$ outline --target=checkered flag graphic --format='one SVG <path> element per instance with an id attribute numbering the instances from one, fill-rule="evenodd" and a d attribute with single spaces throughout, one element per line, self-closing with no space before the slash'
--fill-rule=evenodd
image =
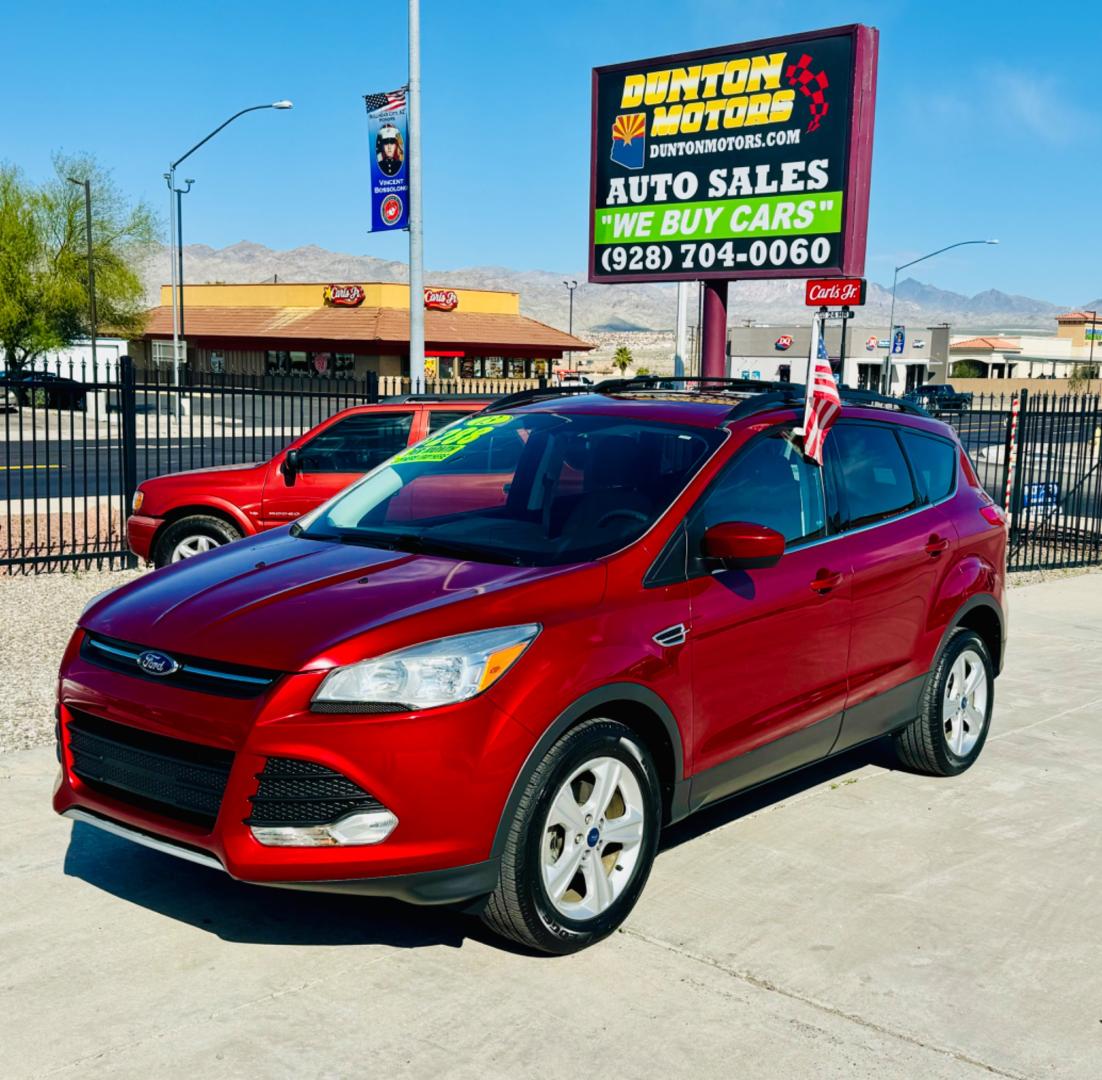
<path id="1" fill-rule="evenodd" d="M 830 108 L 824 93 L 828 86 L 828 78 L 824 70 L 814 73 L 809 69 L 813 59 L 807 54 L 803 54 L 795 64 L 790 64 L 786 69 L 786 76 L 790 86 L 797 88 L 804 96 L 810 99 L 810 108 L 812 116 L 807 128 L 809 133 L 817 129 Z"/>

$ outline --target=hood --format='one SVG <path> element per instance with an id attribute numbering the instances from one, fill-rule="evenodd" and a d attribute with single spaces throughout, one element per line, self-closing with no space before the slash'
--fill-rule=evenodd
<path id="1" fill-rule="evenodd" d="M 338 647 L 347 640 L 407 618 L 426 614 L 433 620 L 401 645 L 496 624 L 529 621 L 534 614 L 497 596 L 501 591 L 568 575 L 579 577 L 578 586 L 565 590 L 555 586 L 539 599 L 541 612 L 562 602 L 567 594 L 574 607 L 597 603 L 603 590 L 604 567 L 513 567 L 296 538 L 281 530 L 250 540 L 241 541 L 151 573 L 109 593 L 89 606 L 79 621 L 81 628 L 143 646 L 231 663 L 287 671 L 325 667 L 359 658 L 342 654 Z M 482 625 L 448 611 L 454 604 L 482 597 L 493 610 L 481 611 Z M 382 636 L 377 646 L 381 652 L 396 647 Z"/>
<path id="2" fill-rule="evenodd" d="M 139 487 L 146 488 L 156 484 L 160 481 L 171 481 L 183 476 L 193 477 L 208 474 L 215 474 L 238 473 L 245 474 L 255 471 L 268 463 L 266 462 L 256 462 L 243 464 L 239 463 L 211 466 L 194 469 L 181 470 L 149 478 L 140 482 Z"/>

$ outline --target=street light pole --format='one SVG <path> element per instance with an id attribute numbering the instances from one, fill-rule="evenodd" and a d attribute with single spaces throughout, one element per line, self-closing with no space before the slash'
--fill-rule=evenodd
<path id="1" fill-rule="evenodd" d="M 92 379 L 98 382 L 97 350 L 97 321 L 93 245 L 93 236 L 91 194 L 91 183 L 89 179 L 79 180 L 68 176 L 68 181 L 83 188 L 85 200 L 85 224 L 88 272 L 89 308 L 91 329 Z"/>
<path id="2" fill-rule="evenodd" d="M 409 204 L 408 221 L 409 239 L 410 389 L 412 393 L 424 392 L 425 367 L 423 262 L 421 135 L 421 92 L 419 0 L 408 0 L 408 118 Z"/>
<path id="3" fill-rule="evenodd" d="M 568 289 L 569 299 L 568 332 L 571 337 L 573 334 L 573 298 L 574 292 L 578 285 L 577 280 L 564 280 L 563 284 Z M 572 365 L 572 350 L 567 353 L 568 359 L 568 363 Z"/>
<path id="4" fill-rule="evenodd" d="M 1094 373 L 1093 360 L 1095 335 L 1097 334 L 1097 311 L 1083 312 L 1091 316 L 1091 320 L 1088 331 L 1086 331 L 1089 335 L 1089 352 L 1086 394 L 1090 395 L 1092 381 Z"/>
<path id="5" fill-rule="evenodd" d="M 179 165 L 236 119 L 249 112 L 269 109 L 288 110 L 294 106 L 290 100 L 280 100 L 275 102 L 245 108 L 235 113 L 171 163 L 165 177 L 170 193 L 170 263 L 172 294 L 173 347 L 173 383 L 178 388 L 180 383 L 180 340 L 183 331 L 182 312 L 183 289 L 182 231 L 180 195 L 188 190 L 194 181 L 187 180 L 188 189 L 177 189 L 175 175 Z"/>
<path id="6" fill-rule="evenodd" d="M 891 394 L 891 360 L 892 354 L 897 281 L 899 271 L 958 247 L 977 244 L 986 245 L 996 245 L 1000 242 L 996 238 L 987 240 L 973 240 L 957 242 L 938 249 L 894 268 L 891 305 L 888 332 L 888 347 L 883 364 L 882 377 L 882 386 L 884 394 Z M 948 378 L 948 360 L 945 364 L 947 368 L 946 375 Z"/>

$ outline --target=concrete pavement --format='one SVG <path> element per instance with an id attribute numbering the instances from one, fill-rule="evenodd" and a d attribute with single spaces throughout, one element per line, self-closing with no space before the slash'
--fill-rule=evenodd
<path id="1" fill-rule="evenodd" d="M 510 952 L 462 916 L 387 903 L 258 889 L 54 817 L 48 805 L 55 764 L 50 747 L 0 757 L 5 828 L 0 835 L 0 1040 L 6 1077 L 166 1077 L 580 1077 L 1098 1077 L 1102 1063 L 1102 575 L 1091 574 L 1015 589 L 1007 673 L 999 680 L 993 731 L 980 762 L 960 779 L 940 780 L 898 772 L 883 747 L 873 747 L 717 807 L 671 831 L 641 903 L 621 934 L 577 957 L 545 960 Z"/>

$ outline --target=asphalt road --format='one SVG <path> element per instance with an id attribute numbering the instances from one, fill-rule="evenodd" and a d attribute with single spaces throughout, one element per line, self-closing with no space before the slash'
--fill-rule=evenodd
<path id="1" fill-rule="evenodd" d="M 466 917 L 382 902 L 258 889 L 54 817 L 48 803 L 55 763 L 50 746 L 0 757 L 0 787 L 6 827 L 0 834 L 0 949 L 5 961 L 0 993 L 0 1035 L 6 1077 L 162 1078 L 300 1077 L 523 1078 L 877 1078 L 1095 1078 L 1099 1075 L 1102 989 L 1102 845 L 1102 724 L 1102 575 L 1093 573 L 1014 590 L 1007 671 L 998 681 L 992 734 L 978 764 L 961 778 L 936 780 L 899 771 L 879 745 L 724 804 L 669 832 L 646 892 L 623 931 L 582 955 L 558 959 L 531 957 L 503 948 Z"/>

